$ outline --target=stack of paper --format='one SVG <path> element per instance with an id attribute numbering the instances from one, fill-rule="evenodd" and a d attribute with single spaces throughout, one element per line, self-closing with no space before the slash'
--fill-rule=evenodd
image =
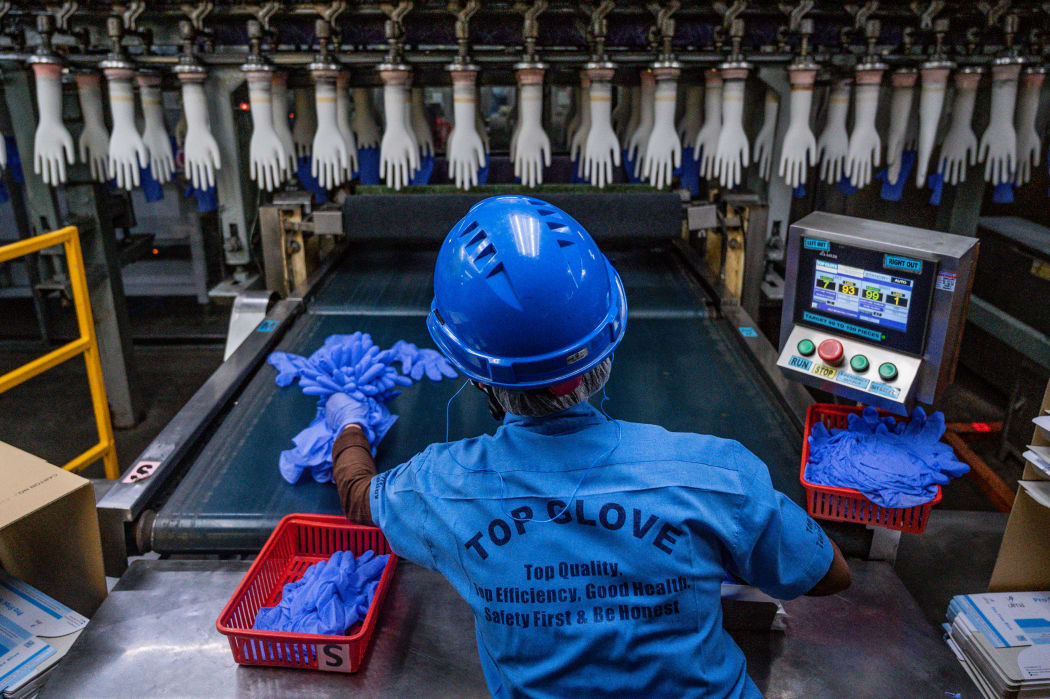
<path id="1" fill-rule="evenodd" d="M 27 699 L 34 696 L 44 684 L 47 674 L 68 651 L 87 623 L 87 619 L 30 586 L 0 571 L 0 692 L 5 699 Z"/>
<path id="2" fill-rule="evenodd" d="M 1024 697 L 1050 697 L 1050 592 L 1006 592 L 955 596 L 949 604 L 946 642 L 986 699 Z"/>

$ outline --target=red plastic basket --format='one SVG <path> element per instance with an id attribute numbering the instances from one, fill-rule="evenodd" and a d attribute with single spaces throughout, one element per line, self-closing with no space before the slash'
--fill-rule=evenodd
<path id="1" fill-rule="evenodd" d="M 814 518 L 833 521 L 853 522 L 913 533 L 921 533 L 926 529 L 932 508 L 941 500 L 942 494 L 940 485 L 933 500 L 924 504 L 908 508 L 887 508 L 875 504 L 856 489 L 814 484 L 806 481 L 806 468 L 809 461 L 809 437 L 815 423 L 821 422 L 830 429 L 835 428 L 846 429 L 849 414 L 859 414 L 864 408 L 829 404 L 814 403 L 808 407 L 804 435 L 801 464 L 800 481 L 806 491 L 807 511 Z M 880 417 L 891 416 L 898 421 L 908 419 L 879 410 Z"/>
<path id="2" fill-rule="evenodd" d="M 227 636 L 236 662 L 247 665 L 260 665 L 342 672 L 355 672 L 359 669 L 376 625 L 380 609 L 391 582 L 397 561 L 381 531 L 377 528 L 352 524 L 340 516 L 291 514 L 284 517 L 275 529 L 216 621 L 216 630 Z M 329 558 L 337 551 L 351 551 L 356 555 L 373 550 L 377 555 L 390 554 L 365 619 L 352 627 L 348 635 L 338 636 L 253 630 L 252 626 L 260 607 L 276 605 L 280 601 L 284 585 L 300 579 L 310 565 Z"/>

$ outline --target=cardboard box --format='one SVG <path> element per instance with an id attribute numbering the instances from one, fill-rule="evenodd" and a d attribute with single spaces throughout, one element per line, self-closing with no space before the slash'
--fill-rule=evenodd
<path id="1" fill-rule="evenodd" d="M 98 522 L 92 485 L 88 480 L 52 465 L 41 459 L 0 441 L 0 568 L 83 615 L 90 617 L 107 595 Z"/>

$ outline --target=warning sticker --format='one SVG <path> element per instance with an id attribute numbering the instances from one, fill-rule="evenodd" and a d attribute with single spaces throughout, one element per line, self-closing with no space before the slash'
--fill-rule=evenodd
<path id="1" fill-rule="evenodd" d="M 936 279 L 936 288 L 943 291 L 954 292 L 956 284 L 956 274 L 948 272 L 939 272 Z"/>

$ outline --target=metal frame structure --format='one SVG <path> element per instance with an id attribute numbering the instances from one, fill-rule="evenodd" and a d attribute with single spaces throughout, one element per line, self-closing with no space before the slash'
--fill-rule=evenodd
<path id="1" fill-rule="evenodd" d="M 108 403 L 90 303 L 87 279 L 78 229 L 72 226 L 0 247 L 0 263 L 35 253 L 60 245 L 64 247 L 79 332 L 78 338 L 26 364 L 0 376 L 0 394 L 78 355 L 84 355 L 94 414 L 99 435 L 99 442 L 64 465 L 65 470 L 77 471 L 100 459 L 104 462 L 106 478 L 117 478 L 119 473 Z"/>

